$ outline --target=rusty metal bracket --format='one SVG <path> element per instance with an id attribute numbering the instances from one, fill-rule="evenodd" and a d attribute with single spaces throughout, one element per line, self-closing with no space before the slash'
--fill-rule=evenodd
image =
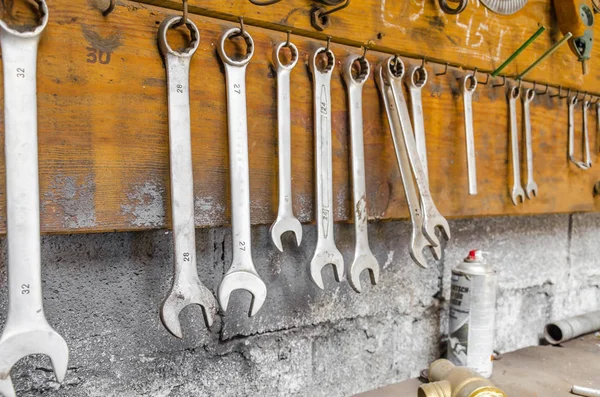
<path id="1" fill-rule="evenodd" d="M 325 30 L 329 26 L 330 22 L 330 15 L 343 9 L 347 8 L 350 4 L 350 0 L 345 0 L 345 2 L 337 7 L 327 10 L 323 6 L 314 4 L 311 13 L 311 24 L 316 30 L 321 31 Z M 334 2 L 330 0 L 327 2 L 331 3 Z"/>

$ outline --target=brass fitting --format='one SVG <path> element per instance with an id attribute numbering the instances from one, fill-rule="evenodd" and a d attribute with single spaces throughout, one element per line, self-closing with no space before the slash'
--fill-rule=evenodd
<path id="1" fill-rule="evenodd" d="M 491 381 L 483 377 L 474 370 L 464 367 L 458 367 L 446 359 L 440 359 L 435 361 L 430 365 L 428 375 L 430 383 L 421 385 L 418 391 L 418 397 L 508 397 L 505 393 L 494 385 Z"/>

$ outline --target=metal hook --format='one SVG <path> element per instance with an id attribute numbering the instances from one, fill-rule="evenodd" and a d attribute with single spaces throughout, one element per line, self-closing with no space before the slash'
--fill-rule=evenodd
<path id="1" fill-rule="evenodd" d="M 594 98 L 592 95 L 590 101 L 591 104 L 595 104 L 599 102 L 600 101 L 600 97 L 595 97 L 597 99 L 594 101 L 591 99 Z"/>
<path id="2" fill-rule="evenodd" d="M 290 40 L 291 30 L 288 30 L 286 31 L 287 35 L 286 42 L 285 46 L 288 47 L 290 46 Z"/>
<path id="3" fill-rule="evenodd" d="M 503 77 L 502 75 L 503 81 L 501 84 L 493 84 L 492 87 L 502 87 L 506 85 L 506 76 L 504 75 Z"/>
<path id="4" fill-rule="evenodd" d="M 368 52 L 368 45 L 366 45 L 362 47 L 363 51 L 363 53 L 360 59 L 364 60 L 366 56 L 367 50 Z"/>
<path id="5" fill-rule="evenodd" d="M 176 23 L 171 26 L 174 28 L 176 28 L 183 25 L 188 23 L 188 5 L 187 1 L 189 0 L 182 0 L 183 2 L 183 15 L 181 19 Z"/>
<path id="6" fill-rule="evenodd" d="M 472 76 L 476 78 L 477 72 L 478 72 L 478 68 L 476 66 L 473 71 Z M 461 78 L 457 78 L 456 80 L 461 80 Z M 468 69 L 466 69 L 465 72 L 468 72 Z M 468 76 L 468 73 L 467 74 Z"/>
<path id="7" fill-rule="evenodd" d="M 571 93 L 571 88 L 569 88 L 567 92 L 567 96 L 566 94 L 563 98 L 563 96 L 559 96 L 559 99 L 564 99 L 569 97 Z"/>
<path id="8" fill-rule="evenodd" d="M 559 90 L 557 94 L 549 95 L 550 98 L 558 97 L 561 98 L 562 88 L 562 86 L 558 86 Z"/>
<path id="9" fill-rule="evenodd" d="M 535 94 L 539 96 L 543 95 L 546 95 L 548 93 L 549 85 L 550 84 L 546 83 L 545 88 L 545 90 L 541 92 L 537 93 Z"/>
<path id="10" fill-rule="evenodd" d="M 518 81 L 518 89 L 520 90 L 522 86 L 522 81 L 520 78 Z"/>
<path id="11" fill-rule="evenodd" d="M 484 81 L 478 81 L 478 84 L 485 85 L 487 85 L 489 83 L 490 77 L 490 73 L 486 73 L 488 72 L 484 73 L 486 76 L 486 80 Z"/>
<path id="12" fill-rule="evenodd" d="M 102 12 L 102 15 L 105 17 L 112 13 L 114 11 L 116 4 L 116 0 L 110 0 L 110 3 L 107 9 Z"/>
<path id="13" fill-rule="evenodd" d="M 343 4 L 339 6 L 326 11 L 322 6 L 318 6 L 314 7 L 311 13 L 311 25 L 317 30 L 322 31 L 326 29 L 330 24 L 330 20 L 329 16 L 334 13 L 339 11 L 349 6 L 350 4 L 350 0 L 346 0 Z"/>
<path id="14" fill-rule="evenodd" d="M 436 73 L 436 76 L 441 76 L 447 74 L 448 70 L 449 62 L 446 62 L 445 64 L 445 68 L 443 72 L 441 73 Z"/>
<path id="15" fill-rule="evenodd" d="M 240 27 L 240 35 L 244 35 L 245 31 L 245 27 L 243 17 L 241 16 L 239 17 Z M 184 0 L 186 1 L 188 0 Z"/>
<path id="16" fill-rule="evenodd" d="M 424 69 L 426 62 L 426 58 L 424 57 L 422 58 L 421 69 Z"/>
<path id="17" fill-rule="evenodd" d="M 329 51 L 330 50 L 331 36 L 327 36 L 326 52 L 327 51 Z"/>

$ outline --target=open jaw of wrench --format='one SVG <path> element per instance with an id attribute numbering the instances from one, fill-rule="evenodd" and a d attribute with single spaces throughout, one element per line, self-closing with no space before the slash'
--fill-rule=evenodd
<path id="1" fill-rule="evenodd" d="M 271 237 L 274 244 L 279 250 L 283 251 L 281 236 L 288 231 L 294 232 L 298 247 L 301 243 L 302 237 L 302 226 L 293 213 L 292 202 L 291 163 L 291 125 L 290 102 L 290 74 L 298 60 L 298 50 L 292 42 L 282 42 L 275 47 L 273 53 L 273 61 L 277 69 L 277 96 L 278 118 L 278 150 L 279 172 L 279 202 L 277 218 L 270 228 Z M 282 49 L 288 47 L 292 58 L 288 64 L 283 64 L 280 57 Z"/>
<path id="2" fill-rule="evenodd" d="M 441 246 L 436 235 L 429 236 L 433 242 L 425 235 L 423 225 L 423 214 L 411 168 L 407 149 L 403 137 L 403 129 L 399 111 L 395 101 L 391 86 L 393 82 L 388 76 L 393 75 L 398 79 L 402 79 L 403 69 L 402 61 L 391 58 L 377 65 L 375 72 L 375 80 L 380 90 L 387 116 L 393 142 L 411 219 L 412 229 L 411 244 L 409 248 L 410 255 L 414 262 L 423 268 L 427 268 L 427 261 L 423 253 L 424 247 L 430 247 L 435 258 L 441 259 Z M 392 69 L 387 73 L 383 73 L 386 68 Z M 392 62 L 399 62 L 393 66 L 392 66 Z"/>
<path id="3" fill-rule="evenodd" d="M 476 157 L 474 138 L 473 115 L 472 97 L 474 92 L 477 87 L 477 77 L 473 74 L 467 74 L 460 79 L 459 83 L 461 91 L 463 95 L 464 119 L 466 148 L 469 191 L 469 195 L 477 195 Z"/>
<path id="4" fill-rule="evenodd" d="M 580 161 L 574 158 L 574 152 L 574 134 L 574 123 L 575 125 L 574 117 L 574 113 L 575 105 L 579 102 L 576 95 L 567 99 L 568 101 L 568 159 L 578 167 L 578 168 L 586 170 L 589 168 L 589 163 L 591 163 L 589 156 L 586 159 L 586 161 Z M 583 132 L 583 137 L 584 153 L 586 150 L 584 149 L 589 148 L 587 140 L 587 135 L 585 129 Z M 585 116 L 584 120 L 587 121 Z M 589 153 L 589 149 L 587 152 Z"/>
<path id="5" fill-rule="evenodd" d="M 58 383 L 66 376 L 69 352 L 66 342 L 48 323 L 44 315 L 43 304 L 41 270 L 40 225 L 36 86 L 38 41 L 48 22 L 48 9 L 44 0 L 36 0 L 41 18 L 40 23 L 34 30 L 22 33 L 10 28 L 0 19 L 0 42 L 4 75 L 4 113 L 5 135 L 6 188 L 9 298 L 7 320 L 0 338 L 0 381 L 2 389 L 10 389 L 10 370 L 15 363 L 27 355 L 42 354 L 50 357 Z M 8 396 L 14 395 L 14 391 L 9 390 L 3 393 Z"/>
<path id="6" fill-rule="evenodd" d="M 248 145 L 246 95 L 246 85 L 245 81 L 247 65 L 252 57 L 254 50 L 254 44 L 250 35 L 239 28 L 232 28 L 223 33 L 220 39 L 217 50 L 225 68 L 227 91 L 227 107 L 230 169 L 230 184 L 232 224 L 232 241 L 233 261 L 220 284 L 218 292 L 218 298 L 223 310 L 227 310 L 231 293 L 235 290 L 242 289 L 252 293 L 252 300 L 250 304 L 249 315 L 254 316 L 263 305 L 267 295 L 267 287 L 258 274 L 252 261 L 251 246 L 250 201 Z M 225 41 L 235 37 L 242 37 L 246 45 L 246 54 L 241 60 L 234 60 L 225 53 Z"/>
<path id="7" fill-rule="evenodd" d="M 332 146 L 331 92 L 330 87 L 332 71 L 335 65 L 335 57 L 331 50 L 322 47 L 315 50 L 310 59 L 309 64 L 313 77 L 315 141 L 315 164 L 316 196 L 317 210 L 316 215 L 318 234 L 317 246 L 310 264 L 310 274 L 312 279 L 320 288 L 324 289 L 321 271 L 327 264 L 333 264 L 335 280 L 340 282 L 345 274 L 343 257 L 335 245 L 333 214 Z M 321 54 L 327 59 L 325 67 L 319 67 Z"/>
<path id="8" fill-rule="evenodd" d="M 536 94 L 534 89 L 527 89 L 525 95 L 522 96 L 523 106 L 524 131 L 525 135 L 525 151 L 527 167 L 527 183 L 525 189 L 525 191 L 527 198 L 532 199 L 538 195 L 538 187 L 533 178 L 534 169 L 533 162 L 532 130 L 531 122 L 530 105 L 534 99 Z"/>
<path id="9" fill-rule="evenodd" d="M 348 95 L 348 102 L 350 121 L 352 164 L 353 201 L 354 206 L 355 246 L 354 258 L 349 270 L 349 280 L 352 287 L 358 292 L 362 291 L 360 276 L 363 271 L 368 269 L 372 285 L 378 284 L 379 276 L 379 263 L 370 249 L 368 237 L 368 219 L 366 193 L 364 147 L 362 105 L 362 94 L 364 83 L 368 80 L 370 73 L 370 66 L 366 58 L 356 55 L 352 55 L 347 58 L 342 66 L 342 72 Z M 353 69 L 356 65 L 356 76 L 353 75 Z"/>
<path id="10" fill-rule="evenodd" d="M 180 312 L 187 306 L 193 304 L 201 306 L 207 325 L 211 327 L 217 312 L 217 304 L 212 292 L 200 282 L 197 271 L 194 214 L 194 199 L 192 165 L 189 78 L 191 59 L 198 47 L 200 39 L 198 29 L 189 18 L 184 25 L 190 30 L 191 40 L 189 47 L 181 52 L 174 51 L 167 42 L 167 31 L 182 19 L 175 15 L 164 20 L 158 29 L 158 44 L 165 61 L 167 77 L 171 197 L 174 252 L 174 276 L 172 286 L 161 308 L 161 319 L 165 327 L 175 336 L 180 338 L 183 336 L 179 317 Z"/>
<path id="11" fill-rule="evenodd" d="M 519 145 L 517 115 L 517 101 L 520 95 L 520 88 L 514 86 L 507 89 L 507 94 L 509 106 L 509 113 L 510 121 L 509 125 L 510 131 L 510 136 L 512 168 L 513 173 L 512 188 L 510 192 L 512 201 L 514 205 L 518 205 L 520 197 L 521 204 L 525 198 L 525 193 L 521 185 L 519 149 Z"/>

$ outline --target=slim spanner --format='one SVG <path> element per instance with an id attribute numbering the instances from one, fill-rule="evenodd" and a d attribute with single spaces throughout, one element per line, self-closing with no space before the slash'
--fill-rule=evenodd
<path id="1" fill-rule="evenodd" d="M 66 376 L 69 352 L 66 342 L 48 323 L 44 315 L 41 273 L 40 225 L 37 120 L 37 97 L 36 92 L 37 54 L 39 39 L 48 22 L 48 10 L 45 0 L 37 0 L 40 16 L 40 24 L 32 31 L 20 32 L 11 28 L 0 19 L 0 43 L 4 75 L 4 101 L 6 188 L 9 298 L 6 323 L 0 338 L 0 380 L 4 389 L 10 389 L 10 370 L 16 362 L 28 355 L 43 354 L 50 357 L 58 383 Z M 14 395 L 14 391 L 8 390 L 7 396 Z"/>
<path id="2" fill-rule="evenodd" d="M 387 116 L 399 168 L 403 182 L 403 186 L 409 210 L 412 226 L 411 244 L 409 248 L 409 253 L 414 262 L 423 268 L 427 268 L 427 261 L 423 253 L 424 247 L 430 247 L 435 258 L 440 260 L 441 256 L 441 247 L 438 242 L 435 246 L 423 235 L 423 215 L 413 176 L 410 167 L 407 150 L 402 137 L 402 129 L 398 111 L 395 105 L 391 88 L 390 83 L 385 81 L 383 75 L 382 68 L 389 67 L 389 61 L 386 60 L 377 66 L 375 72 L 375 80 L 380 89 Z"/>
<path id="3" fill-rule="evenodd" d="M 363 87 L 370 74 L 370 66 L 366 58 L 356 55 L 347 57 L 342 67 L 342 72 L 348 95 L 348 102 L 350 121 L 350 126 L 352 161 L 352 174 L 355 234 L 356 236 L 354 258 L 349 270 L 349 280 L 352 287 L 358 292 L 362 291 L 360 276 L 363 270 L 368 269 L 372 285 L 377 284 L 379 277 L 379 263 L 370 249 L 368 237 L 368 218 L 366 190 L 362 106 L 362 93 Z M 358 65 L 357 76 L 353 76 L 353 67 L 356 63 Z"/>
<path id="4" fill-rule="evenodd" d="M 472 97 L 478 83 L 475 74 L 467 74 L 460 79 L 459 83 L 461 91 L 463 95 L 464 117 L 465 135 L 469 189 L 469 195 L 476 195 L 477 193 L 476 158 L 475 149 L 473 123 L 473 114 Z"/>
<path id="5" fill-rule="evenodd" d="M 423 224 L 422 229 L 425 236 L 433 246 L 439 245 L 439 241 L 435 233 L 435 229 L 439 227 L 446 240 L 450 239 L 450 229 L 447 221 L 439 212 L 431 196 L 428 183 L 418 153 L 407 104 L 402 89 L 402 77 L 404 73 L 404 65 L 400 59 L 393 56 L 388 59 L 387 67 L 382 68 L 383 77 L 388 83 L 391 89 L 393 101 L 398 113 L 399 119 L 401 125 L 402 137 L 405 144 L 411 169 L 416 183 L 420 199 L 423 216 Z M 395 65 L 393 69 L 390 65 Z"/>
<path id="6" fill-rule="evenodd" d="M 583 150 L 585 154 L 585 163 L 588 168 L 591 168 L 592 164 L 590 153 L 589 143 L 588 130 L 588 110 L 591 105 L 589 100 L 582 100 L 583 126 Z"/>
<path id="7" fill-rule="evenodd" d="M 600 103 L 596 102 L 596 112 L 597 122 L 596 127 L 597 125 L 596 142 L 597 147 L 596 150 L 598 152 L 600 152 Z"/>
<path id="8" fill-rule="evenodd" d="M 232 28 L 222 34 L 217 50 L 225 68 L 227 91 L 227 106 L 231 192 L 232 234 L 232 240 L 233 260 L 219 287 L 218 298 L 223 310 L 227 310 L 231 293 L 235 290 L 244 289 L 252 294 L 252 300 L 250 304 L 249 315 L 254 316 L 261 308 L 266 298 L 267 290 L 265 283 L 260 279 L 253 263 L 251 251 L 250 200 L 246 94 L 246 68 L 254 52 L 254 43 L 248 32 L 239 28 Z M 234 60 L 225 53 L 225 41 L 235 37 L 242 37 L 246 45 L 246 54 L 241 60 Z"/>
<path id="9" fill-rule="evenodd" d="M 532 135 L 532 131 L 530 109 L 530 103 L 534 100 L 536 93 L 534 89 L 527 89 L 525 95 L 522 96 L 523 106 L 523 113 L 525 137 L 525 146 L 527 169 L 527 183 L 525 189 L 525 191 L 527 198 L 531 199 L 535 196 L 536 198 L 538 194 L 538 187 L 533 178 L 533 158 Z"/>
<path id="10" fill-rule="evenodd" d="M 520 197 L 521 204 L 525 198 L 525 193 L 521 185 L 520 169 L 518 129 L 516 104 L 520 94 L 520 88 L 515 86 L 508 88 L 507 93 L 509 105 L 510 121 L 510 135 L 511 153 L 513 177 L 511 193 L 511 198 L 514 205 L 518 205 L 518 201 Z"/>
<path id="11" fill-rule="evenodd" d="M 316 195 L 317 210 L 316 215 L 318 234 L 317 246 L 310 264 L 310 274 L 312 279 L 320 288 L 324 289 L 321 271 L 328 264 L 333 264 L 335 280 L 340 282 L 345 274 L 343 257 L 335 245 L 333 214 L 332 146 L 331 94 L 330 85 L 332 72 L 335 65 L 335 58 L 333 52 L 328 48 L 320 47 L 312 55 L 309 64 L 313 77 L 315 139 Z M 322 69 L 318 65 L 319 55 L 324 53 L 327 63 Z"/>
<path id="12" fill-rule="evenodd" d="M 422 87 L 426 84 L 428 75 L 426 69 L 422 66 L 411 66 L 408 70 L 408 72 L 405 77 L 405 83 L 408 89 L 410 96 L 412 118 L 416 144 L 419 156 L 423 165 L 423 169 L 428 181 L 428 170 L 427 153 L 424 126 L 424 121 L 422 101 Z"/>
<path id="13" fill-rule="evenodd" d="M 567 98 L 568 102 L 568 159 L 572 162 L 579 168 L 585 170 L 589 168 L 586 162 L 580 161 L 574 158 L 574 112 L 575 106 L 578 102 L 577 95 Z M 584 137 L 584 146 L 585 144 L 585 135 Z"/>
<path id="14" fill-rule="evenodd" d="M 302 239 L 302 226 L 293 213 L 292 202 L 291 163 L 291 126 L 290 103 L 290 74 L 298 60 L 298 50 L 292 42 L 282 42 L 275 47 L 273 53 L 273 61 L 277 68 L 277 95 L 278 117 L 278 149 L 279 171 L 279 202 L 277 218 L 270 228 L 271 239 L 277 248 L 282 251 L 281 235 L 288 231 L 294 232 L 298 247 Z M 285 65 L 281 62 L 280 55 L 281 50 L 286 47 L 290 49 L 291 61 Z"/>
<path id="15" fill-rule="evenodd" d="M 170 163 L 171 197 L 174 255 L 174 276 L 172 286 L 161 308 L 161 319 L 165 327 L 175 336 L 181 338 L 183 337 L 179 316 L 180 312 L 187 306 L 192 304 L 201 305 L 207 326 L 211 326 L 217 311 L 216 301 L 211 291 L 200 282 L 197 271 L 194 213 L 194 201 L 192 163 L 189 81 L 190 61 L 199 45 L 199 32 L 195 24 L 189 19 L 184 23 L 190 32 L 191 40 L 189 47 L 181 52 L 174 51 L 167 42 L 167 31 L 182 19 L 176 15 L 162 21 L 158 31 L 158 44 L 165 61 L 167 77 Z"/>

